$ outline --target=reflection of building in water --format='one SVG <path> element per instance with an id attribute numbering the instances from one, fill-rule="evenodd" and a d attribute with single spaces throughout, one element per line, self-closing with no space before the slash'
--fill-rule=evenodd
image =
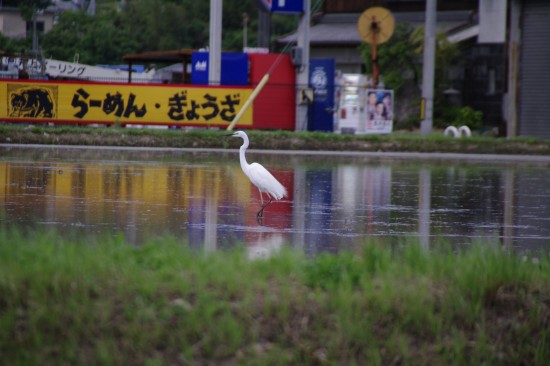
<path id="1" fill-rule="evenodd" d="M 431 171 L 425 167 L 422 167 L 419 172 L 419 177 L 418 210 L 418 231 L 419 241 L 422 247 L 426 249 L 429 249 L 431 231 L 430 228 L 431 198 Z"/>
<path id="2" fill-rule="evenodd" d="M 374 167 L 370 166 L 342 165 L 336 168 L 328 169 L 312 169 L 297 174 L 303 178 L 296 181 L 295 189 L 300 192 L 299 197 L 295 197 L 294 229 L 304 234 L 297 241 L 303 243 L 303 250 L 308 254 L 314 254 L 320 251 L 329 251 L 334 252 L 357 243 L 357 231 L 363 234 L 378 233 L 379 229 L 378 224 L 389 221 L 389 212 L 385 207 L 389 206 L 391 201 L 391 168 L 387 166 Z"/>
<path id="3" fill-rule="evenodd" d="M 269 207 L 262 226 L 257 224 L 256 215 L 260 202 L 258 192 L 233 159 L 231 164 L 148 163 L 121 161 L 68 162 L 54 160 L 43 162 L 18 157 L 9 161 L 0 161 L 0 224 L 20 227 L 49 226 L 64 232 L 73 230 L 91 236 L 119 231 L 124 233 L 131 242 L 139 243 L 153 236 L 169 234 L 181 239 L 182 243 L 201 249 L 217 249 L 241 243 L 247 246 L 251 255 L 268 255 L 287 243 L 308 254 L 324 251 L 336 251 L 365 243 L 369 238 L 382 237 L 386 242 L 395 243 L 405 237 L 418 236 L 425 245 L 437 243 L 440 238 L 452 244 L 462 244 L 477 240 L 533 249 L 547 244 L 550 237 L 550 195 L 545 188 L 550 172 L 543 167 L 496 167 L 485 165 L 447 165 L 431 163 L 345 164 L 310 167 L 298 165 L 291 169 L 270 169 L 288 189 L 290 197 Z"/>
<path id="4" fill-rule="evenodd" d="M 305 191 L 306 195 L 305 218 L 305 252 L 311 255 L 317 251 L 326 251 L 324 250 L 334 251 L 338 249 L 331 240 L 327 240 L 327 234 L 330 234 L 333 220 L 333 199 L 332 169 L 313 169 L 305 172 Z"/>
<path id="5" fill-rule="evenodd" d="M 282 234 L 278 233 L 268 232 L 262 232 L 257 241 L 255 242 L 250 242 L 247 248 L 247 254 L 249 259 L 266 259 L 275 254 L 279 253 L 285 243 L 285 239 Z"/>
<path id="6" fill-rule="evenodd" d="M 521 242 L 521 249 L 528 250 L 541 250 L 545 253 L 548 253 L 548 246 L 550 243 L 550 194 L 547 188 L 547 184 L 550 180 L 550 170 L 546 169 L 533 170 L 533 169 L 520 174 L 516 171 L 511 172 L 507 172 L 504 176 L 506 191 L 513 191 L 508 197 L 507 203 L 512 207 L 507 208 L 505 219 L 513 225 L 505 227 L 504 234 L 510 231 L 514 238 L 520 238 Z M 512 239 L 507 242 L 513 243 Z M 516 240 L 515 245 L 519 245 Z"/>
<path id="7" fill-rule="evenodd" d="M 344 165 L 337 167 L 335 172 L 337 185 L 335 201 L 342 203 L 342 220 L 345 226 L 353 225 L 358 223 L 357 217 L 365 217 L 366 220 L 360 224 L 366 224 L 366 233 L 374 233 L 374 227 L 376 223 L 385 222 L 389 221 L 389 210 L 383 208 L 391 205 L 391 196 L 392 174 L 391 167 L 387 166 L 359 166 Z"/>

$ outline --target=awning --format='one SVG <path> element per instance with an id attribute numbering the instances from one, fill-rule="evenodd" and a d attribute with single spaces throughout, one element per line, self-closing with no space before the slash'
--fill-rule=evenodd
<path id="1" fill-rule="evenodd" d="M 147 52 L 136 54 L 130 54 L 123 56 L 123 61 L 127 62 L 130 70 L 134 63 L 146 62 L 169 63 L 182 63 L 183 77 L 183 83 L 188 83 L 190 80 L 190 76 L 187 72 L 187 64 L 191 61 L 192 53 L 196 50 L 190 49 L 180 49 L 178 50 L 173 50 L 159 51 Z M 128 74 L 128 82 L 131 83 L 131 73 Z"/>

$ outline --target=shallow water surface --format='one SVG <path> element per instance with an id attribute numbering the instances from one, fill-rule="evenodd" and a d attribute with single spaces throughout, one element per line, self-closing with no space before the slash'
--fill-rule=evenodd
<path id="1" fill-rule="evenodd" d="M 259 193 L 239 168 L 237 150 L 199 151 L 156 149 L 101 149 L 0 146 L 0 222 L 3 227 L 53 228 L 62 233 L 75 233 L 92 236 L 122 232 L 129 241 L 138 244 L 149 238 L 171 234 L 192 247 L 208 250 L 230 247 L 243 242 L 252 255 L 265 255 L 287 245 L 310 254 L 356 247 L 371 239 L 397 244 L 410 237 L 429 247 L 443 240 L 457 246 L 479 241 L 525 250 L 544 249 L 550 242 L 550 171 L 547 164 L 503 163 L 472 163 L 428 160 L 388 159 L 366 155 L 343 156 L 280 154 L 252 151 L 248 152 L 248 160 L 262 162 L 287 188 L 290 196 L 267 207 L 263 221 L 257 222 L 256 213 L 260 207 Z"/>

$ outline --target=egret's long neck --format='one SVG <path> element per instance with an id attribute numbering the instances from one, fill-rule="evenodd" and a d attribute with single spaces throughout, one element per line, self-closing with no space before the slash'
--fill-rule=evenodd
<path id="1" fill-rule="evenodd" d="M 239 153 L 240 159 L 240 164 L 243 171 L 247 171 L 249 166 L 249 165 L 246 160 L 245 153 L 245 152 L 249 145 L 249 143 L 248 139 L 244 138 L 243 139 L 243 143 L 241 147 L 240 148 L 240 155 Z"/>

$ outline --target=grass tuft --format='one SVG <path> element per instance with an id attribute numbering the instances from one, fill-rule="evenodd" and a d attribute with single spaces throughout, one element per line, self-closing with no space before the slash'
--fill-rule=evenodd
<path id="1" fill-rule="evenodd" d="M 49 231 L 25 234 L 7 229 L 0 232 L 0 357 L 5 364 L 15 365 L 104 364 L 226 364 L 230 365 L 297 364 L 447 364 L 544 365 L 550 357 L 548 324 L 550 320 L 550 260 L 546 257 L 527 260 L 498 248 L 480 244 L 456 253 L 449 249 L 428 251 L 414 242 L 401 243 L 399 247 L 390 249 L 380 242 L 366 243 L 359 253 L 343 252 L 336 255 L 322 254 L 310 259 L 288 249 L 266 260 L 250 261 L 244 249 L 210 253 L 194 252 L 173 237 L 158 238 L 139 246 L 131 246 L 120 236 L 89 240 L 82 238 L 65 238 Z"/>

